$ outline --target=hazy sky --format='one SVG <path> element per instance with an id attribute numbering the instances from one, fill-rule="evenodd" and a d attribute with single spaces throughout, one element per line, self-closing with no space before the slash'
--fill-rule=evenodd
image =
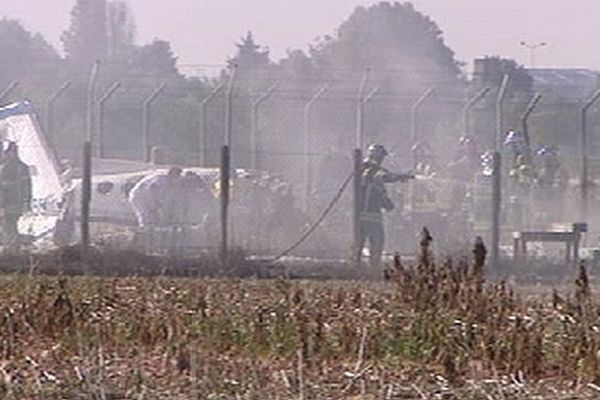
<path id="1" fill-rule="evenodd" d="M 318 36 L 332 32 L 352 11 L 356 6 L 374 4 L 376 0 L 129 0 L 137 22 L 139 43 L 145 43 L 157 37 L 170 41 L 182 64 L 220 65 L 235 51 L 233 43 L 248 30 L 252 30 L 258 42 L 269 47 L 274 59 L 282 57 L 289 48 L 305 48 Z M 473 58 L 484 55 L 498 55 L 514 58 L 525 64 L 529 64 L 529 51 L 519 45 L 520 40 L 535 43 L 545 41 L 549 45 L 536 51 L 536 66 L 600 68 L 600 0 L 414 0 L 415 7 L 436 21 L 443 31 L 446 42 L 457 54 L 459 60 L 471 63 Z M 68 26 L 70 10 L 75 0 L 0 0 L 0 15 L 21 20 L 28 29 L 41 33 L 59 49 L 59 33 Z"/>

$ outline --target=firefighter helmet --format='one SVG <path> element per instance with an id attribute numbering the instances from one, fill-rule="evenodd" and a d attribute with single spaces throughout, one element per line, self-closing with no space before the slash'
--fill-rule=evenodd
<path id="1" fill-rule="evenodd" d="M 383 145 L 377 144 L 371 144 L 368 148 L 367 154 L 367 158 L 370 160 L 377 160 L 381 161 L 384 158 L 389 154 L 388 152 Z"/>

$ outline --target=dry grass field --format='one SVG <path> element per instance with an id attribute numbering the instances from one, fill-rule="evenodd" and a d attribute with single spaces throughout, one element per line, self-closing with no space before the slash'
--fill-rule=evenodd
<path id="1" fill-rule="evenodd" d="M 333 282 L 151 277 L 78 277 L 37 275 L 33 266 L 28 273 L 5 275 L 0 282 L 0 399 L 426 399 L 594 399 L 600 396 L 600 304 L 592 293 L 585 267 L 575 273 L 570 287 L 560 293 L 538 288 L 531 297 L 501 281 L 485 282 L 482 260 L 435 264 L 424 247 L 417 266 L 394 265 L 388 272 L 388 282 Z"/>

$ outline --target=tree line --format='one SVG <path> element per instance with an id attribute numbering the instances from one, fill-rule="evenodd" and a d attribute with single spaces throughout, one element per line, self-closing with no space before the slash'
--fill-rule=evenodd
<path id="1" fill-rule="evenodd" d="M 325 135 L 332 136 L 315 144 L 321 146 L 339 143 L 352 136 L 352 103 L 365 72 L 369 69 L 368 88 L 377 88 L 382 100 L 387 96 L 394 101 L 378 101 L 373 108 L 369 131 L 371 138 L 385 142 L 397 137 L 409 140 L 408 116 L 397 117 L 396 107 L 405 109 L 429 87 L 435 86 L 438 99 L 454 99 L 457 103 L 449 107 L 438 107 L 436 115 L 425 122 L 424 130 L 448 137 L 446 120 L 462 106 L 461 101 L 487 85 L 498 86 L 505 72 L 514 75 L 512 92 L 519 103 L 526 103 L 532 95 L 532 79 L 523 68 L 511 60 L 489 57 L 494 67 L 476 81 L 468 79 L 462 64 L 444 40 L 442 30 L 431 18 L 420 12 L 410 3 L 384 1 L 369 7 L 359 7 L 331 34 L 325 34 L 304 50 L 292 49 L 281 59 L 274 62 L 267 47 L 258 43 L 252 32 L 248 32 L 237 42 L 220 75 L 193 77 L 183 75 L 178 69 L 176 56 L 167 40 L 157 39 L 143 45 L 137 44 L 135 19 L 125 0 L 76 0 L 71 12 L 71 22 L 61 36 L 62 54 L 53 48 L 43 36 L 29 32 L 17 20 L 0 19 L 0 88 L 14 81 L 21 81 L 20 88 L 12 97 L 24 96 L 33 101 L 43 114 L 44 100 L 67 80 L 71 82 L 68 94 L 60 101 L 55 145 L 65 156 L 74 156 L 85 126 L 85 92 L 91 65 L 98 59 L 102 65 L 99 84 L 100 93 L 118 80 L 123 88 L 109 105 L 110 117 L 106 124 L 108 156 L 135 158 L 139 152 L 141 103 L 159 85 L 166 82 L 167 88 L 157 101 L 152 116 L 153 144 L 161 145 L 181 155 L 181 162 L 194 157 L 199 129 L 198 105 L 216 86 L 227 83 L 232 66 L 237 66 L 238 91 L 236 97 L 239 106 L 233 123 L 240 148 L 249 147 L 250 105 L 259 95 L 275 85 L 285 102 L 272 105 L 275 120 L 270 135 L 274 143 L 296 137 L 301 121 L 297 115 L 306 101 L 321 87 L 328 86 L 330 99 L 326 110 L 316 111 L 315 117 Z M 221 141 L 222 105 L 217 102 L 209 118 L 209 145 L 216 148 Z M 460 135 L 458 127 L 452 134 Z"/>

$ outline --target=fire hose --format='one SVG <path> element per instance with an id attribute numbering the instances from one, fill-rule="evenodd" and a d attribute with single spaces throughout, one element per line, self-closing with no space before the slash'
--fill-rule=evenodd
<path id="1" fill-rule="evenodd" d="M 294 244 L 274 258 L 272 261 L 275 262 L 280 260 L 288 255 L 301 245 L 305 240 L 309 238 L 312 233 L 318 228 L 333 209 L 335 205 L 339 202 L 344 192 L 354 176 L 354 172 L 352 172 L 346 179 L 341 186 L 331 201 L 327 206 L 321 213 L 317 219 L 301 236 Z"/>
<path id="2" fill-rule="evenodd" d="M 318 228 L 333 209 L 336 204 L 338 203 L 349 184 L 354 176 L 354 172 L 352 172 L 346 179 L 340 187 L 338 191 L 334 196 L 330 203 L 324 209 L 316 220 L 301 236 L 295 243 L 277 256 L 271 261 L 276 262 L 288 255 L 296 249 L 309 238 L 314 231 Z M 413 176 L 413 178 L 422 178 L 417 176 Z"/>

